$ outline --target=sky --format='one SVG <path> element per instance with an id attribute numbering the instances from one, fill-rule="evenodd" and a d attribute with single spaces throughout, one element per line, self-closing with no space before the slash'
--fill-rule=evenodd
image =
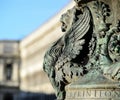
<path id="1" fill-rule="evenodd" d="M 70 0 L 37 0 L 0 0 L 0 40 L 20 40 L 27 36 L 42 25 L 43 24 L 58 12 L 70 2 Z"/>

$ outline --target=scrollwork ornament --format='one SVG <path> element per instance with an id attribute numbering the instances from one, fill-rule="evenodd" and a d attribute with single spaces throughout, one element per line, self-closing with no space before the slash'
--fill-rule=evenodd
<path id="1" fill-rule="evenodd" d="M 92 25 L 92 20 L 89 8 L 86 5 L 82 6 L 77 5 L 70 9 L 66 12 L 66 13 L 62 15 L 61 19 L 62 25 L 62 31 L 66 32 L 65 33 L 60 39 L 55 42 L 47 52 L 46 54 L 45 54 L 43 67 L 45 72 L 47 73 L 50 80 L 52 84 L 56 91 L 57 99 L 59 100 L 63 100 L 65 97 L 65 86 L 70 83 L 77 80 L 82 77 L 88 72 L 85 66 L 84 66 L 88 61 L 89 47 L 89 43 L 92 37 L 92 27 L 89 25 Z M 82 0 L 79 0 L 79 4 L 81 1 Z M 86 50 L 86 52 L 83 51 Z M 77 3 L 78 5 L 78 2 Z"/>
<path id="2" fill-rule="evenodd" d="M 113 61 L 113 62 L 117 62 L 120 61 L 120 33 L 115 33 L 117 34 L 112 35 L 110 40 L 109 43 L 108 47 L 109 53 L 110 56 Z"/>
<path id="3" fill-rule="evenodd" d="M 116 25 L 116 26 L 111 23 L 107 23 L 107 18 L 111 15 L 110 8 L 106 3 L 100 1 L 92 0 L 73 0 L 77 3 L 76 4 L 72 9 L 70 9 L 65 13 L 61 16 L 61 20 L 60 20 L 62 24 L 61 28 L 64 33 L 64 35 L 59 39 L 55 42 L 53 44 L 48 50 L 45 55 L 44 60 L 43 67 L 45 72 L 47 73 L 50 80 L 56 92 L 57 98 L 59 100 L 64 100 L 65 96 L 65 86 L 71 83 L 84 78 L 84 76 L 90 78 L 89 74 L 91 70 L 101 74 L 105 76 L 106 78 L 114 80 L 119 80 L 120 78 L 120 67 L 118 63 L 120 59 L 120 20 Z"/>

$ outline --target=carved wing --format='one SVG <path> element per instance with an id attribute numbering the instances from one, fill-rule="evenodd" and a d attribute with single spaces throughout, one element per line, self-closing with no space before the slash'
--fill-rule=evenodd
<path id="1" fill-rule="evenodd" d="M 58 63 L 59 67 L 63 65 L 64 63 L 73 59 L 78 55 L 80 54 L 80 52 L 83 48 L 84 42 L 85 44 L 85 39 L 83 39 L 83 38 L 88 31 L 89 31 L 90 27 L 91 17 L 89 9 L 87 7 L 85 8 L 84 9 L 83 15 L 82 13 L 79 17 L 79 20 L 74 24 L 72 26 L 68 32 L 63 36 L 64 44 L 65 42 L 64 46 L 63 51 L 56 64 L 57 65 Z"/>

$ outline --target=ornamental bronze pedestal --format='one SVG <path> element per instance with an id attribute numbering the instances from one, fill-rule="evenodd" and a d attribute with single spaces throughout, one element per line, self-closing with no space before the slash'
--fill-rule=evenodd
<path id="1" fill-rule="evenodd" d="M 45 55 L 44 60 L 43 67 L 45 72 L 47 73 L 52 85 L 54 88 L 56 93 L 57 99 L 58 100 L 120 100 L 120 82 L 119 84 L 120 78 L 120 0 L 74 0 L 76 4 L 75 6 L 62 15 L 60 20 L 62 24 L 61 28 L 63 33 L 64 32 L 65 32 L 63 36 L 55 42 L 53 44 L 48 50 Z"/>
<path id="2" fill-rule="evenodd" d="M 108 80 L 108 79 L 101 75 L 97 76 L 94 76 L 97 74 L 95 73 L 93 74 L 92 75 L 92 79 L 90 78 L 86 80 L 85 79 L 81 80 L 79 80 L 73 83 L 68 85 L 67 87 L 66 85 L 66 96 L 65 100 L 120 100 L 120 86 L 119 82 L 116 82 Z"/>

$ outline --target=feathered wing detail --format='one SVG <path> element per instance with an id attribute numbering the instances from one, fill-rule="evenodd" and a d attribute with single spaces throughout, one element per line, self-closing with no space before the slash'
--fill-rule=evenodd
<path id="1" fill-rule="evenodd" d="M 87 7 L 85 8 L 84 9 L 83 15 L 82 13 L 79 17 L 79 20 L 75 23 L 72 25 L 71 29 L 67 32 L 66 33 L 63 37 L 64 45 L 62 54 L 60 55 L 58 61 L 56 63 L 56 67 L 62 67 L 64 63 L 65 63 L 72 60 L 73 59 L 78 55 L 79 55 L 81 50 L 83 49 L 83 44 L 84 46 L 85 40 L 83 38 L 89 30 L 90 28 L 90 26 L 91 18 L 89 9 Z"/>
<path id="2" fill-rule="evenodd" d="M 45 72 L 47 72 L 51 82 L 56 91 L 57 96 L 63 96 L 65 94 L 64 91 L 65 84 L 69 83 L 74 75 L 75 74 L 75 80 L 77 75 L 78 76 L 79 72 L 81 75 L 82 71 L 83 73 L 82 68 L 76 68 L 74 67 L 79 65 L 77 63 L 76 65 L 71 62 L 72 59 L 76 58 L 76 56 L 80 54 L 80 53 L 83 48 L 84 43 L 85 45 L 85 41 L 84 37 L 89 31 L 90 27 L 91 17 L 89 9 L 86 7 L 85 6 L 83 13 L 84 14 L 80 14 L 78 20 L 71 26 L 70 30 L 66 32 L 66 34 L 53 44 L 51 48 L 49 49 L 45 55 L 44 60 L 43 67 Z M 72 65 L 72 69 L 71 67 Z M 75 73 L 74 72 L 75 70 Z M 65 76 L 67 77 L 64 77 Z"/>

